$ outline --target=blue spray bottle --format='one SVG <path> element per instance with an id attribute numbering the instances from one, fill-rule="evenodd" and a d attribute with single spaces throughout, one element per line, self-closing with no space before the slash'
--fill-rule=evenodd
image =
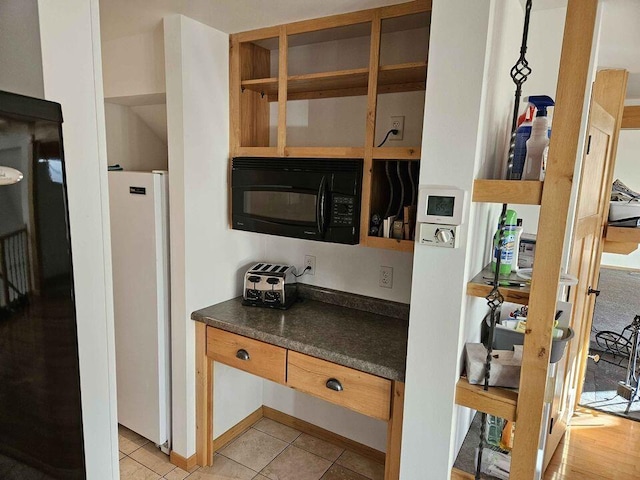
<path id="1" fill-rule="evenodd" d="M 532 123 L 532 127 L 530 137 L 526 144 L 526 157 L 522 177 L 523 180 L 543 180 L 543 168 L 545 164 L 549 142 L 549 125 L 547 115 L 547 107 L 554 105 L 554 101 L 548 96 L 531 96 L 528 101 L 535 105 L 537 110 L 536 117 Z"/>
<path id="2" fill-rule="evenodd" d="M 520 123 L 516 132 L 512 165 L 509 179 L 516 180 L 521 180 L 526 156 L 526 143 L 529 138 L 531 133 L 533 116 L 535 107 L 529 103 L 524 113 L 519 117 L 524 120 Z"/>

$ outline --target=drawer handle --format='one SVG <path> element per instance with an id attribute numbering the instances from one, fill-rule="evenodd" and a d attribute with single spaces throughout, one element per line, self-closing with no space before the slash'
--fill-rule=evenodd
<path id="1" fill-rule="evenodd" d="M 236 354 L 236 357 L 241 360 L 246 361 L 247 361 L 251 358 L 250 357 L 249 353 L 245 350 L 243 349 L 239 349 Z"/>
<path id="2" fill-rule="evenodd" d="M 331 378 L 326 382 L 326 386 L 327 388 L 338 392 L 343 391 L 343 387 L 339 380 L 335 379 L 336 378 Z"/>

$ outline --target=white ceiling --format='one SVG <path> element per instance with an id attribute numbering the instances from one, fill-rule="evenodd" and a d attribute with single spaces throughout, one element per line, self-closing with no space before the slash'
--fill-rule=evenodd
<path id="1" fill-rule="evenodd" d="M 167 14 L 180 13 L 227 33 L 231 33 L 305 19 L 399 3 L 406 0 L 100 0 L 100 7 L 102 40 L 109 40 L 155 30 Z M 626 68 L 630 73 L 627 98 L 640 100 L 640 12 L 640 0 L 604 0 L 604 7 L 599 62 L 600 68 Z M 534 10 L 564 7 L 568 0 L 533 0 Z M 526 0 L 520 0 L 524 6 Z"/>
<path id="2" fill-rule="evenodd" d="M 151 31 L 159 25 L 164 16 L 175 13 L 182 14 L 227 33 L 232 33 L 306 19 L 400 3 L 407 0 L 100 0 L 101 36 L 104 41 Z"/>

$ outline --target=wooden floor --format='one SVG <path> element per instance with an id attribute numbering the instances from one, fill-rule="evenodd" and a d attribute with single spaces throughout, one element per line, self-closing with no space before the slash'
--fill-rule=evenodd
<path id="1" fill-rule="evenodd" d="M 564 438 L 559 445 L 544 476 L 544 480 L 553 480 L 576 479 L 581 480 L 624 479 L 640 479 L 640 423 L 586 409 L 578 409 Z"/>

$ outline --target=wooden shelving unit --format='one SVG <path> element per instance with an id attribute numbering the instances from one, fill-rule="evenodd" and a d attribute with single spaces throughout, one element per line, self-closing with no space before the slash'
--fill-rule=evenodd
<path id="1" fill-rule="evenodd" d="M 505 180 L 492 180 L 476 179 L 474 182 L 473 195 L 472 200 L 475 202 L 502 203 L 526 205 L 540 205 L 542 200 L 543 182 L 539 181 Z"/>
<path id="2" fill-rule="evenodd" d="M 456 386 L 456 395 L 455 400 L 457 404 L 479 411 L 483 412 L 513 421 L 517 420 L 516 419 L 518 392 L 514 390 L 497 387 L 491 387 L 485 391 L 481 385 L 471 385 L 464 376 L 458 382 Z"/>
<path id="3" fill-rule="evenodd" d="M 500 278 L 506 282 L 517 282 L 525 284 L 527 286 L 519 287 L 506 285 L 500 287 L 500 291 L 504 297 L 504 301 L 521 304 L 528 304 L 530 291 L 530 286 L 527 281 L 520 278 L 514 273 Z M 486 282 L 492 282 L 493 274 L 490 265 L 486 267 L 467 284 L 467 294 L 472 296 L 484 298 L 491 292 L 493 286 Z"/>
<path id="4" fill-rule="evenodd" d="M 376 116 L 385 114 L 386 105 L 380 101 L 382 111 L 378 111 L 378 96 L 394 93 L 424 92 L 426 87 L 429 27 L 431 0 L 416 0 L 405 3 L 234 34 L 230 36 L 230 109 L 231 119 L 230 156 L 321 158 L 363 158 L 363 171 L 360 227 L 360 245 L 406 252 L 413 252 L 414 240 L 400 240 L 367 236 L 372 213 L 384 213 L 387 209 L 386 196 L 391 190 L 387 184 L 387 177 L 374 165 L 376 161 L 405 162 L 420 162 L 420 139 L 416 139 L 416 145 L 398 147 L 390 146 L 377 147 L 381 133 L 376 130 Z M 364 144 L 355 146 L 330 145 L 321 147 L 289 144 L 293 128 L 317 128 L 318 120 L 331 122 L 331 118 L 315 118 L 303 127 L 289 125 L 287 121 L 288 101 L 325 99 L 355 96 L 366 97 L 366 113 L 359 124 L 353 124 L 354 129 L 364 127 Z M 324 72 L 321 57 L 312 67 L 297 59 L 303 54 L 295 48 L 316 48 L 324 42 L 335 43 L 343 40 L 355 41 L 361 54 L 366 53 L 367 57 L 354 55 L 329 66 Z M 395 46 L 403 31 L 408 32 L 407 39 L 411 39 L 398 56 Z M 406 196 L 401 206 L 403 214 L 408 200 Z M 321 130 L 324 139 L 321 143 L 326 144 L 327 131 Z M 415 42 L 416 33 L 425 41 Z M 277 110 L 269 103 L 277 101 Z M 277 120 L 276 135 L 272 131 Z"/>

